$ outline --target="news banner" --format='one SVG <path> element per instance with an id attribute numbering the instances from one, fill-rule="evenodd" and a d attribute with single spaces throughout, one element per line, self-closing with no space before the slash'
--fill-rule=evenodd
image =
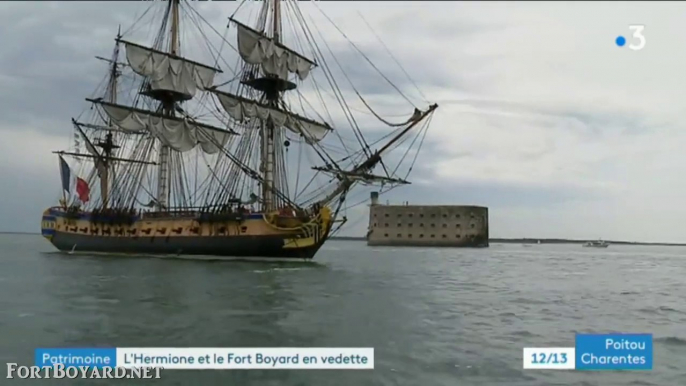
<path id="1" fill-rule="evenodd" d="M 298 370 L 315 369 L 368 370 L 374 369 L 374 348 L 39 348 L 35 350 L 34 366 L 22 366 L 15 363 L 7 363 L 7 378 L 160 378 L 163 370 L 232 370 L 246 369 Z M 523 349 L 523 369 L 565 370 L 653 370 L 653 334 L 635 334 L 613 333 L 609 334 L 576 334 L 574 347 L 550 347 L 534 348 L 528 347 Z"/>
<path id="2" fill-rule="evenodd" d="M 275 370 L 324 369 L 357 370 L 374 369 L 374 348 L 39 348 L 35 350 L 34 366 L 22 366 L 15 363 L 7 363 L 7 378 L 31 379 L 40 378 L 65 378 L 69 379 L 82 378 L 160 378 L 163 370 L 233 370 L 246 369 Z"/>
<path id="3" fill-rule="evenodd" d="M 549 348 L 523 348 L 523 369 L 568 370 L 653 370 L 653 334 L 632 334 L 614 333 L 612 334 L 577 334 L 575 340 L 575 347 Z"/>

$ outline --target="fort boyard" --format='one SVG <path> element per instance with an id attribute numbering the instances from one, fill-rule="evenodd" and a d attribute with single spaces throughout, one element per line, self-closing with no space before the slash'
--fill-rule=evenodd
<path id="1" fill-rule="evenodd" d="M 402 205 L 382 205 L 378 203 L 378 193 L 372 191 L 367 239 L 368 245 L 373 246 L 424 246 L 447 247 L 489 247 L 488 207 L 476 206 L 436 205 L 410 205 L 406 202 Z"/>

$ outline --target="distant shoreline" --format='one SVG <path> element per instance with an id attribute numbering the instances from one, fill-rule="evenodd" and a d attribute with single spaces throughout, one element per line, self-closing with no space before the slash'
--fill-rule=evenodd
<path id="1" fill-rule="evenodd" d="M 526 238 L 493 238 L 488 240 L 491 243 L 516 244 L 538 244 L 539 239 L 542 244 L 583 244 L 592 240 L 559 239 L 548 239 Z M 639 242 L 621 241 L 603 240 L 611 244 L 618 245 L 632 245 L 655 246 L 686 246 L 686 243 L 675 243 L 653 242 Z M 334 240 L 345 240 L 364 241 L 367 239 L 363 237 L 340 236 L 330 238 Z"/>
<path id="2" fill-rule="evenodd" d="M 557 239 L 518 238 L 514 239 L 504 238 L 493 238 L 488 240 L 491 243 L 516 244 L 538 244 L 539 239 L 542 244 L 582 244 L 592 240 Z M 686 243 L 645 242 L 616 241 L 610 240 L 603 240 L 611 244 L 617 245 L 660 246 L 686 246 Z M 331 240 L 341 240 L 366 241 L 366 237 L 352 236 L 333 236 Z M 0 234 L 17 235 L 40 235 L 40 233 L 28 232 L 18 232 L 0 231 Z"/>

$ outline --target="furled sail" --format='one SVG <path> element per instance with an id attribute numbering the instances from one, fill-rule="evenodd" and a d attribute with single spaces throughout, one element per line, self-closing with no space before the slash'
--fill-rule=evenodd
<path id="1" fill-rule="evenodd" d="M 142 76 L 150 77 L 151 89 L 172 91 L 193 97 L 196 93 L 198 88 L 202 89 L 212 86 L 216 73 L 221 72 L 221 70 L 179 57 L 130 42 L 119 40 L 125 44 L 127 60 L 133 71 Z"/>
<path id="2" fill-rule="evenodd" d="M 250 64 L 259 64 L 265 74 L 275 75 L 282 79 L 287 79 L 288 72 L 297 74 L 301 80 L 306 79 L 310 71 L 316 64 L 311 60 L 306 58 L 300 54 L 257 31 L 241 23 L 231 19 L 238 27 L 237 37 L 239 52 L 244 61 Z"/>
<path id="3" fill-rule="evenodd" d="M 231 135 L 236 135 L 235 132 L 221 129 L 182 118 L 165 116 L 160 114 L 144 110 L 97 100 L 88 100 L 100 104 L 105 112 L 120 129 L 134 132 L 146 130 L 165 144 L 175 150 L 181 152 L 189 151 L 199 144 L 205 153 L 214 154 L 224 147 Z"/>
<path id="4" fill-rule="evenodd" d="M 333 130 L 328 124 L 319 122 L 282 110 L 264 105 L 256 101 L 232 94 L 210 89 L 209 91 L 217 95 L 222 106 L 232 118 L 240 122 L 243 122 L 252 118 L 256 118 L 264 122 L 270 119 L 277 127 L 285 127 L 291 131 L 302 136 L 310 143 L 318 142 L 324 138 L 328 132 Z"/>

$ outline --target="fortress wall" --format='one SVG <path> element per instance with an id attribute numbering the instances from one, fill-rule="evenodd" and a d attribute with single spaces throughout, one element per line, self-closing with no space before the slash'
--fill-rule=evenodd
<path id="1" fill-rule="evenodd" d="M 488 228 L 488 208 L 479 206 L 457 206 L 385 205 L 371 204 L 370 209 L 368 245 L 373 246 L 433 246 L 456 247 L 484 247 L 488 246 L 489 233 Z"/>

